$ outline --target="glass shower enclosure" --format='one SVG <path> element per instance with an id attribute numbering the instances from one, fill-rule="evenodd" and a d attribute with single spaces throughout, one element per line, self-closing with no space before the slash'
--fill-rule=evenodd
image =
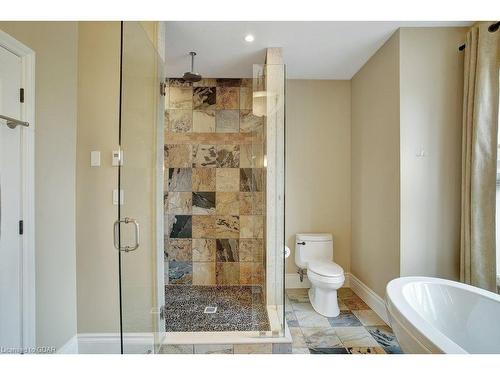
<path id="1" fill-rule="evenodd" d="M 253 78 L 205 78 L 196 83 L 165 77 L 163 61 L 139 22 L 123 22 L 121 37 L 121 87 L 117 198 L 119 202 L 114 230 L 119 261 L 121 353 L 162 352 L 162 347 L 181 342 L 207 343 L 207 333 L 221 342 L 272 340 L 285 336 L 284 301 L 284 127 L 285 71 L 283 65 L 253 65 Z"/>

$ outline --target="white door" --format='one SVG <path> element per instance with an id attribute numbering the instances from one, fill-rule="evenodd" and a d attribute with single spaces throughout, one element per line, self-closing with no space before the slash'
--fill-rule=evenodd
<path id="1" fill-rule="evenodd" d="M 22 347 L 22 247 L 19 223 L 21 219 L 21 175 L 21 127 L 19 126 L 14 129 L 7 127 L 5 120 L 0 119 L 0 352 Z M 22 75 L 22 69 L 21 58 L 0 46 L 0 114 L 19 119 L 21 114 L 20 92 Z"/>

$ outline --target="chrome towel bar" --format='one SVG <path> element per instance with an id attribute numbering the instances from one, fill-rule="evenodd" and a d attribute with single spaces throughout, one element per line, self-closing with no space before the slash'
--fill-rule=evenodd
<path id="1" fill-rule="evenodd" d="M 29 126 L 29 123 L 24 121 L 19 120 L 8 116 L 2 115 L 0 113 L 0 119 L 6 120 L 6 124 L 9 128 L 13 129 L 17 127 L 19 125 L 27 127 Z"/>

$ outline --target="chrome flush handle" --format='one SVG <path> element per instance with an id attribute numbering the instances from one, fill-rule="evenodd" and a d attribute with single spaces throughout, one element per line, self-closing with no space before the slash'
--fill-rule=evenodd
<path id="1" fill-rule="evenodd" d="M 139 248 L 140 244 L 140 229 L 139 224 L 134 218 L 125 217 L 125 218 L 114 221 L 114 246 L 117 250 L 127 252 L 133 251 Z M 120 223 L 129 224 L 133 224 L 134 228 L 135 240 L 133 245 L 131 246 L 128 245 L 120 247 L 119 234 L 119 229 Z"/>

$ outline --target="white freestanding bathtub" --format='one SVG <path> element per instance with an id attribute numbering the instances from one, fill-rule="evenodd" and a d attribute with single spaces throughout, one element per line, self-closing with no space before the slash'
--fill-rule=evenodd
<path id="1" fill-rule="evenodd" d="M 389 282 L 386 289 L 386 303 L 391 325 L 404 353 L 500 353 L 500 295 L 485 290 L 460 283 L 443 279 L 424 277 L 402 277 Z"/>

